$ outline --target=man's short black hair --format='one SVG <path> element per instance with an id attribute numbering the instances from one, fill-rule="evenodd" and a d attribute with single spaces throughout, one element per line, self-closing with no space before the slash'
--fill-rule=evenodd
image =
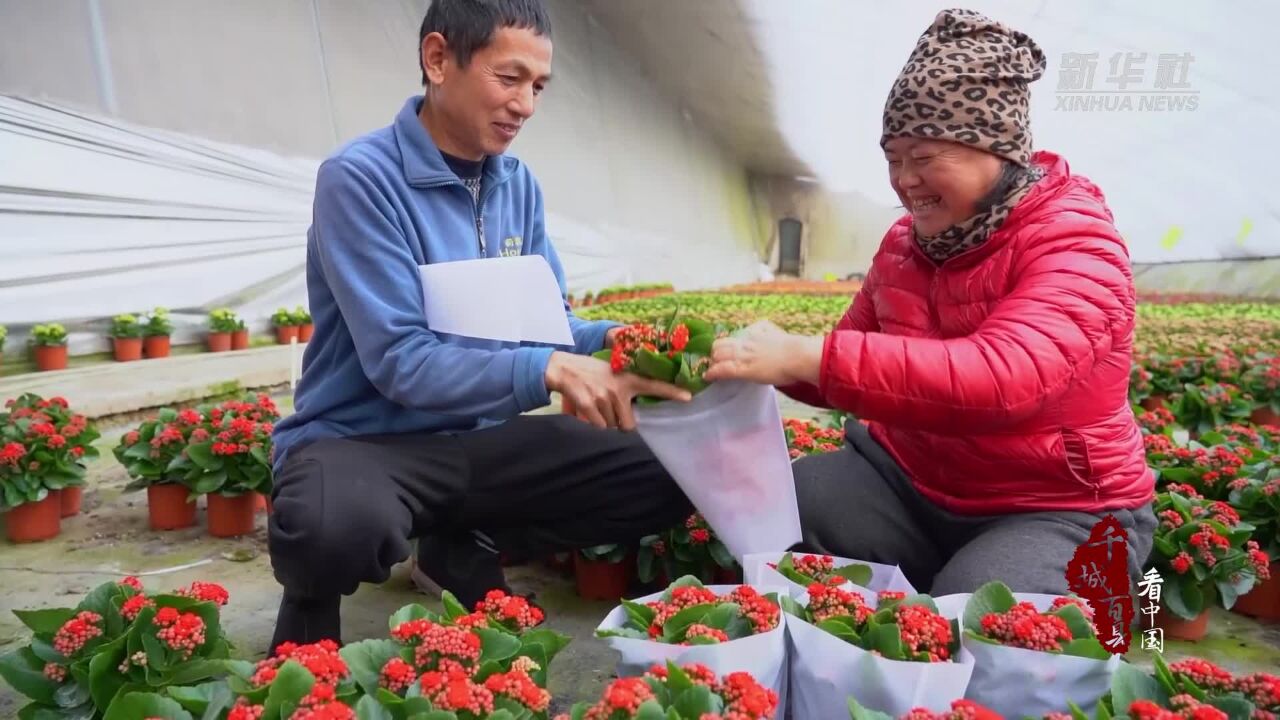
<path id="1" fill-rule="evenodd" d="M 550 37 L 551 23 L 542 0 L 433 0 L 421 25 L 419 39 L 419 59 L 423 85 L 428 83 L 421 59 L 421 43 L 431 32 L 438 32 L 445 38 L 459 66 L 466 68 L 473 54 L 489 44 L 495 31 L 502 28 L 530 29 L 539 35 Z"/>

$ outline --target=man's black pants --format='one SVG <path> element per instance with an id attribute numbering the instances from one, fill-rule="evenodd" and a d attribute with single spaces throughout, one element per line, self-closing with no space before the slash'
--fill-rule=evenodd
<path id="1" fill-rule="evenodd" d="M 286 599 L 322 604 L 355 591 L 361 582 L 385 582 L 393 566 L 409 557 L 413 538 L 481 530 L 507 556 L 520 559 L 602 544 L 630 542 L 680 523 L 691 511 L 690 503 L 637 434 L 598 429 L 567 415 L 520 416 L 498 426 L 455 435 L 421 433 L 351 437 L 318 441 L 292 450 L 275 482 L 269 526 L 269 548 L 275 576 L 284 587 Z"/>

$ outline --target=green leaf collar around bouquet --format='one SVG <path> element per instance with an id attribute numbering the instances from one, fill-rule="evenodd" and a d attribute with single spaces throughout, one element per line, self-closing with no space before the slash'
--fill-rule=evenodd
<path id="1" fill-rule="evenodd" d="M 717 338 L 728 333 L 725 328 L 697 318 L 687 317 L 678 308 L 667 317 L 656 323 L 634 323 L 624 327 L 616 336 L 612 348 L 594 353 L 595 357 L 609 362 L 615 373 L 628 372 L 676 385 L 696 395 L 708 386 L 702 377 L 709 366 L 712 347 Z M 640 397 L 640 403 L 658 402 L 656 398 Z"/>
<path id="2" fill-rule="evenodd" d="M 829 585 L 814 583 L 808 587 L 808 604 L 804 605 L 786 596 L 780 601 L 785 611 L 851 644 L 890 660 L 921 662 L 950 662 L 956 658 L 960 649 L 958 621 L 941 617 L 932 597 L 922 594 L 910 595 L 894 592 L 880 592 L 875 607 L 870 606 L 860 593 Z"/>
<path id="3" fill-rule="evenodd" d="M 672 583 L 657 600 L 647 603 L 624 600 L 622 604 L 628 620 L 622 628 L 597 630 L 597 637 L 616 637 L 636 639 L 679 645 L 698 645 L 723 643 L 771 631 L 779 626 L 781 619 L 781 607 L 776 593 L 761 594 L 750 586 L 742 585 L 723 595 L 719 595 L 693 576 L 685 576 Z"/>
<path id="4" fill-rule="evenodd" d="M 964 635 L 971 640 L 1043 652 L 1106 660 L 1113 656 L 1098 640 L 1092 621 L 1092 611 L 1086 603 L 1078 598 L 1066 597 L 1057 598 L 1046 612 L 1039 611 L 1032 603 L 1018 600 L 1004 583 L 995 580 L 980 587 L 966 603 L 963 619 Z"/>

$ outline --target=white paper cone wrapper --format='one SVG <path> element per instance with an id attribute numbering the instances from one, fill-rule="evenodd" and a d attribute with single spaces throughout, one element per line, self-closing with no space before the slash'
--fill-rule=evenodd
<path id="1" fill-rule="evenodd" d="M 739 563 L 750 552 L 784 551 L 801 540 L 800 521 L 792 471 L 775 390 L 770 386 L 735 381 L 714 383 L 686 403 L 669 402 L 650 406 L 636 406 L 637 431 Z"/>
<path id="2" fill-rule="evenodd" d="M 1100 660 L 1007 647 L 971 640 L 962 636 L 962 644 L 974 656 L 975 668 L 965 697 L 981 704 L 1006 717 L 1019 718 L 1026 716 L 1040 717 L 1050 712 L 1067 712 L 1067 700 L 1074 702 L 1089 716 L 1093 716 L 1099 698 L 1110 689 L 1112 676 L 1121 661 L 1118 655 L 1105 660 Z M 1047 611 L 1058 596 L 1029 593 L 1014 593 L 1015 600 L 1033 603 L 1039 611 Z M 971 594 L 958 594 L 935 599 L 941 610 L 944 604 L 950 609 L 958 606 L 960 618 Z"/>
<path id="3" fill-rule="evenodd" d="M 847 699 L 853 696 L 864 707 L 897 717 L 919 706 L 934 711 L 949 710 L 952 701 L 964 697 L 974 666 L 972 657 L 962 648 L 955 662 L 931 663 L 888 660 L 857 647 L 798 618 L 791 616 L 787 618 L 788 638 L 791 650 L 790 717 L 796 720 L 817 720 L 849 718 Z"/>
<path id="4" fill-rule="evenodd" d="M 631 638 L 611 637 L 602 639 L 621 655 L 617 665 L 618 677 L 632 677 L 642 675 L 655 664 L 664 665 L 670 659 L 678 664 L 695 663 L 705 665 L 719 676 L 740 671 L 751 673 L 760 684 L 774 690 L 779 696 L 779 708 L 785 708 L 787 684 L 787 658 L 786 623 L 796 619 L 781 611 L 779 625 L 771 631 L 715 645 L 681 646 Z M 620 605 L 613 609 L 599 625 L 598 630 L 620 629 L 626 627 L 628 620 L 625 608 Z M 780 598 L 786 594 L 784 588 L 752 585 L 760 594 L 776 593 Z M 738 585 L 709 585 L 708 588 L 720 595 L 731 593 Z M 661 599 L 663 593 L 659 592 L 634 600 L 641 604 Z"/>
<path id="5" fill-rule="evenodd" d="M 853 564 L 864 564 L 872 568 L 872 578 L 866 586 L 860 586 L 847 581 L 838 587 L 845 590 L 858 592 L 869 605 L 876 606 L 878 593 L 884 591 L 901 591 L 909 595 L 917 593 L 898 567 L 871 562 L 832 556 L 834 561 L 834 566 L 838 568 Z M 753 553 L 742 560 L 745 582 L 749 584 L 780 585 L 787 588 L 792 598 L 798 600 L 807 595 L 807 588 L 790 580 L 777 571 L 769 567 L 769 563 L 778 564 L 785 553 L 773 552 L 771 553 Z M 813 553 L 793 553 L 793 558 L 800 555 L 807 555 Z"/>

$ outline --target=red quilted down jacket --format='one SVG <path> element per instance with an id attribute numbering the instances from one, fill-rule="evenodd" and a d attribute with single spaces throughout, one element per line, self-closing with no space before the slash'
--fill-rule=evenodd
<path id="1" fill-rule="evenodd" d="M 1066 161 L 1050 152 L 1038 152 L 1032 159 L 1048 171 L 986 243 L 938 266 L 917 249 L 908 215 L 891 226 L 852 305 L 826 340 L 818 388 L 808 384 L 782 388 L 787 394 L 815 406 L 844 409 L 870 421 L 871 435 L 891 453 L 926 498 L 955 513 L 980 514 L 1051 510 L 1097 510 L 1138 507 L 1152 500 L 1154 477 L 1145 464 L 1144 446 L 1127 397 L 1135 319 L 1135 295 L 1127 251 L 1099 189 L 1085 178 L 1071 175 Z"/>

